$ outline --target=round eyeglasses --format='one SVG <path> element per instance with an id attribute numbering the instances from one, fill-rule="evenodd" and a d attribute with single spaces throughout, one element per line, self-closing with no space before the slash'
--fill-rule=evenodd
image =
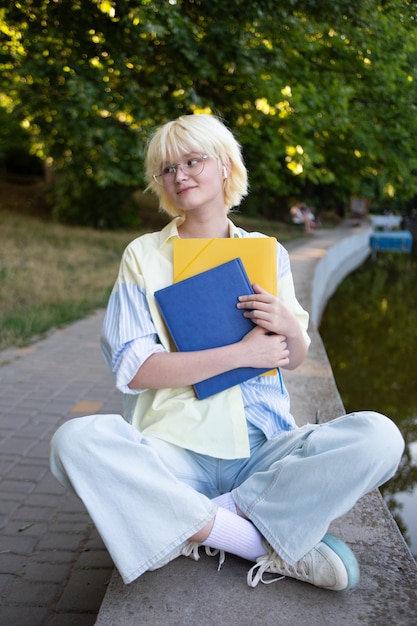
<path id="1" fill-rule="evenodd" d="M 189 155 L 187 159 L 179 163 L 166 165 L 162 170 L 160 174 L 153 175 L 153 178 L 156 183 L 162 185 L 171 182 L 175 179 L 179 167 L 183 173 L 188 176 L 197 176 L 201 174 L 204 169 L 205 162 L 209 155 Z"/>

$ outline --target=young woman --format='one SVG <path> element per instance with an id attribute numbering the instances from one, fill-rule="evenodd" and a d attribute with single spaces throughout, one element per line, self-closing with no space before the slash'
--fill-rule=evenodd
<path id="1" fill-rule="evenodd" d="M 368 411 L 343 416 L 328 423 L 297 428 L 290 411 L 288 394 L 280 375 L 259 376 L 206 399 L 197 400 L 190 385 L 239 366 L 295 369 L 305 358 L 309 343 L 307 332 L 308 316 L 296 300 L 287 251 L 277 243 L 278 298 L 254 284 L 255 295 L 242 294 L 237 305 L 256 325 L 240 342 L 223 347 L 188 353 L 174 351 L 152 294 L 173 282 L 173 239 L 178 238 L 262 237 L 261 233 L 247 233 L 228 220 L 228 213 L 247 194 L 247 174 L 237 140 L 219 119 L 208 115 L 183 116 L 159 128 L 149 142 L 145 165 L 150 187 L 159 198 L 161 208 L 174 218 L 162 231 L 137 237 L 125 250 L 103 324 L 102 348 L 125 400 L 125 415 L 92 415 L 68 421 L 54 435 L 51 446 L 51 467 L 58 480 L 81 497 L 126 584 L 145 572 L 162 566 L 181 554 L 198 558 L 199 546 L 232 553 L 253 562 L 246 580 L 253 587 L 268 573 L 290 576 L 333 591 L 354 587 L 360 578 L 356 557 L 343 541 L 327 533 L 330 522 L 350 509 L 360 497 L 389 479 L 395 472 L 403 451 L 403 440 L 396 426 L 387 417 Z"/>

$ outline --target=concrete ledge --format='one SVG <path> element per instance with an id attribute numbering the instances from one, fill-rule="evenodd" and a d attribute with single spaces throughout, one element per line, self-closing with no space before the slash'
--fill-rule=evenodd
<path id="1" fill-rule="evenodd" d="M 300 626 L 308 623 L 314 626 L 350 626 L 358 624 L 373 626 L 415 626 L 417 611 L 417 566 L 379 492 L 372 492 L 361 499 L 350 512 L 333 523 L 330 530 L 348 543 L 355 552 L 361 567 L 361 582 L 355 590 L 337 593 L 329 592 L 289 579 L 267 586 L 260 585 L 254 590 L 246 585 L 246 574 L 250 564 L 229 554 L 221 571 L 217 572 L 217 559 L 202 556 L 198 563 L 182 557 L 159 570 L 148 572 L 127 587 L 115 570 L 96 622 L 97 626 L 186 626 L 222 624 L 249 626 L 260 623 L 266 626 Z M 290 253 L 297 294 L 301 303 L 309 309 L 314 291 L 315 309 L 310 330 L 312 345 L 306 362 L 295 372 L 285 373 L 285 380 L 292 398 L 292 411 L 300 425 L 308 421 L 326 421 L 344 413 L 343 407 L 323 344 L 317 329 L 317 323 L 328 299 L 344 276 L 361 262 L 365 242 L 370 240 L 367 227 L 358 231 L 348 228 L 316 234 L 310 241 L 302 240 L 302 245 L 290 245 Z M 348 270 L 351 255 L 357 258 Z"/>
<path id="2" fill-rule="evenodd" d="M 231 626 L 252 626 L 259 623 L 268 626 L 299 626 L 307 624 L 314 626 L 354 626 L 358 624 L 373 626 L 410 626 L 415 624 L 416 606 L 416 575 L 408 569 L 413 566 L 401 541 L 391 539 L 396 532 L 378 494 L 372 493 L 365 497 L 359 506 L 332 526 L 332 530 L 353 546 L 362 570 L 360 586 L 355 590 L 337 593 L 325 591 L 291 579 L 286 579 L 269 586 L 259 585 L 253 590 L 246 585 L 246 573 L 251 564 L 229 554 L 221 571 L 216 571 L 217 559 L 204 556 L 197 562 L 181 557 L 160 570 L 149 572 L 133 583 L 125 587 L 116 571 L 113 576 L 96 624 L 100 626 L 209 626 L 227 624 Z"/>
<path id="3" fill-rule="evenodd" d="M 369 239 L 373 229 L 365 227 L 360 229 L 358 233 L 353 231 L 348 236 L 344 237 L 334 244 L 320 260 L 316 267 L 311 292 L 311 298 L 310 319 L 312 324 L 318 326 L 323 312 L 328 301 L 344 278 L 363 263 L 370 253 L 370 246 Z"/>

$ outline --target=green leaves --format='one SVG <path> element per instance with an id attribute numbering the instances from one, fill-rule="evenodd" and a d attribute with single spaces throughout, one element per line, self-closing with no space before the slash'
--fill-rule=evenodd
<path id="1" fill-rule="evenodd" d="M 250 172 L 252 194 L 246 202 L 247 211 L 286 214 L 289 197 L 319 194 L 329 205 L 355 192 L 372 194 L 378 201 L 386 189 L 404 199 L 416 194 L 414 144 L 416 129 L 416 18 L 412 3 L 396 0 L 380 3 L 369 0 L 354 6 L 345 0 L 328 1 L 292 0 L 284 4 L 266 0 L 251 2 L 232 0 L 226 6 L 221 1 L 173 0 L 158 2 L 131 0 L 121 3 L 94 0 L 61 2 L 21 0 L 1 11 L 0 101 L 31 134 L 34 150 L 52 163 L 62 182 L 67 174 L 104 188 L 111 185 L 143 186 L 142 171 L 143 150 L 152 127 L 189 111 L 207 110 L 220 114 L 239 137 Z"/>

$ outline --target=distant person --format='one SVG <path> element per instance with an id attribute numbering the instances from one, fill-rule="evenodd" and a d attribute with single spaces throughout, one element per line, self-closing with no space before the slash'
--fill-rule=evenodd
<path id="1" fill-rule="evenodd" d="M 256 325 L 241 341 L 219 348 L 180 353 L 172 348 L 153 292 L 173 282 L 173 241 L 179 238 L 236 238 L 263 237 L 236 227 L 227 214 L 247 194 L 247 173 L 236 138 L 218 118 L 208 115 L 186 115 L 163 125 L 151 138 L 145 159 L 148 183 L 159 199 L 161 207 L 174 219 L 160 231 L 136 237 L 123 254 L 119 274 L 107 308 L 101 338 L 103 351 L 125 400 L 125 415 L 94 415 L 68 420 L 55 434 L 51 443 L 51 469 L 60 482 L 81 497 L 125 583 L 130 583 L 146 571 L 161 567 L 182 554 L 198 559 L 199 548 L 231 553 L 252 562 L 246 580 L 251 587 L 266 581 L 264 575 L 287 576 L 333 591 L 353 588 L 359 581 L 359 566 L 350 548 L 340 539 L 328 533 L 331 522 L 351 509 L 357 500 L 394 476 L 405 446 L 397 426 L 385 416 L 368 410 L 346 415 L 326 423 L 297 427 L 290 410 L 289 396 L 279 371 L 273 376 L 258 376 L 203 400 L 197 400 L 191 385 L 237 367 L 283 368 L 293 370 L 304 361 L 310 340 L 307 333 L 308 315 L 296 299 L 288 252 L 277 242 L 278 295 L 274 296 L 255 284 L 253 294 L 242 294 L 235 306 Z M 216 316 L 216 302 L 208 313 Z"/>
<path id="2" fill-rule="evenodd" d="M 393 225 L 388 219 L 387 222 L 384 226 L 384 231 L 392 231 L 393 229 Z M 384 216 L 388 217 L 388 218 L 393 216 L 394 215 L 393 211 L 389 209 L 385 209 L 384 212 Z"/>
<path id="3" fill-rule="evenodd" d="M 300 202 L 293 206 L 290 210 L 290 212 L 293 223 L 298 224 L 304 224 L 305 232 L 308 234 L 312 234 L 317 225 L 316 219 L 312 210 L 304 202 Z"/>

